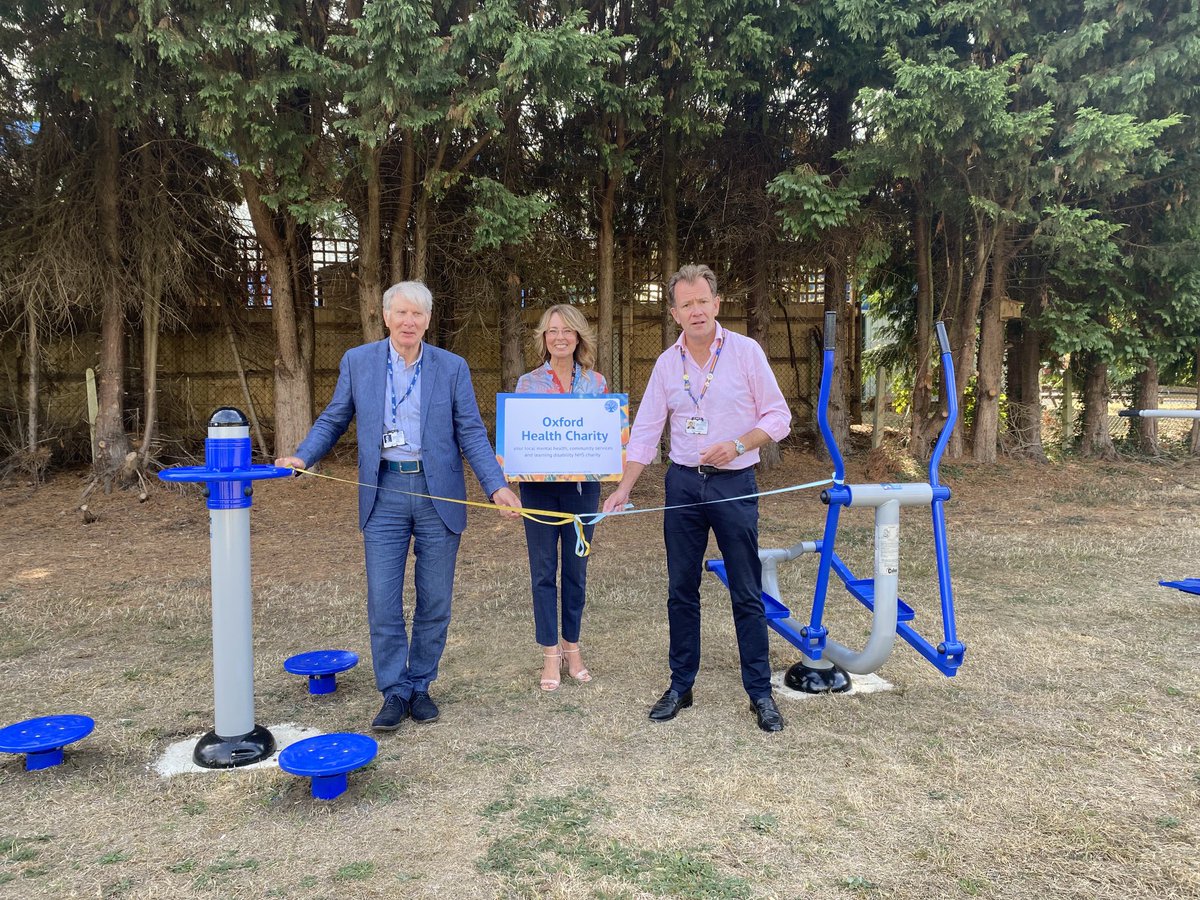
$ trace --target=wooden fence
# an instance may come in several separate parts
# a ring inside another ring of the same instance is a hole
[[[238,372],[240,362],[254,408],[266,431],[272,430],[274,343],[270,308],[259,305],[239,309],[230,329],[216,304],[197,304],[184,324],[160,335],[158,370],[159,431],[164,442],[193,447],[203,438],[207,420],[213,409],[226,405],[247,407]],[[84,372],[98,362],[98,334],[83,328],[74,334],[56,339],[44,347],[40,419],[54,456],[87,459],[89,443]],[[792,409],[797,430],[811,423],[819,383],[821,304],[812,302],[776,303],[767,341],[768,355],[782,390]],[[634,411],[662,345],[662,310],[658,302],[629,302],[616,310],[613,339],[614,361],[606,368],[613,390],[629,393]],[[494,428],[495,394],[501,390],[499,329],[495,307],[472,308],[453,335],[429,337],[467,359],[485,422]],[[314,402],[318,413],[332,395],[342,353],[362,341],[355,296],[326,284],[321,307],[316,308]],[[24,361],[16,334],[0,338],[0,434],[19,435],[25,407]],[[136,329],[129,334],[126,404],[130,433],[138,431],[144,406],[141,381],[142,335]],[[738,301],[722,302],[719,319],[726,327],[745,334],[745,309]],[[542,310],[533,307],[523,311],[527,333],[535,327]],[[594,323],[594,304],[581,304],[580,309]]]

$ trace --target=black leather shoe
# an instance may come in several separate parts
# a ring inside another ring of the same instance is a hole
[[[766,696],[753,701],[750,706],[756,714],[758,727],[767,732],[779,732],[785,727],[785,722],[772,697]]]
[[[680,710],[693,706],[693,694],[691,688],[682,694],[672,689],[668,689],[653,706],[649,713],[649,718],[653,721],[667,721],[674,718]]]
[[[401,723],[409,714],[409,704],[404,698],[397,695],[389,695],[385,699],[380,711],[373,721],[371,726],[374,731],[393,731],[398,729]]]
[[[440,714],[440,710],[427,692],[414,692],[410,700],[411,715],[414,721],[420,723],[430,723],[437,720]]]

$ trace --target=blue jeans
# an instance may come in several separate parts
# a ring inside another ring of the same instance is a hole
[[[364,530],[369,624],[373,665],[378,689],[385,696],[398,695],[408,700],[415,691],[427,692],[437,675],[450,621],[454,571],[460,536],[448,530],[429,499],[395,492],[428,493],[424,474],[399,474],[386,470],[380,473],[379,490]],[[415,601],[410,639],[404,620],[403,588],[410,541],[415,555]]]
[[[534,522],[524,519],[531,578],[536,641],[543,646],[556,646],[559,641],[559,560],[561,548],[561,634],[567,643],[578,643],[585,600],[587,558],[575,554],[576,534],[574,523],[559,526]],[[598,482],[522,482],[520,486],[522,506],[558,512],[595,513],[598,507],[600,487]],[[590,542],[595,525],[584,527],[585,538]]]
[[[703,560],[710,530],[715,535],[727,572],[744,689],[752,700],[771,695],[768,630],[761,595],[761,563],[758,556],[758,513],[757,498],[664,511],[664,535],[668,572],[669,663],[672,675],[671,688],[682,693],[693,687],[700,663],[700,584],[703,571]],[[752,494],[757,491],[753,468],[705,476],[671,463],[666,475],[666,505],[688,504]]]

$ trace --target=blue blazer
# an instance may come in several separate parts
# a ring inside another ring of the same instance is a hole
[[[487,497],[507,485],[482,421],[466,361],[453,353],[424,343],[421,379],[421,427],[422,461],[429,493],[434,496],[466,500],[463,457],[469,461]],[[295,453],[310,468],[333,448],[353,419],[357,418],[360,530],[366,526],[377,495],[382,444],[384,392],[386,387],[388,339],[351,348],[341,359],[338,380],[331,400]],[[434,505],[449,531],[462,534],[466,526],[466,506],[435,500]]]

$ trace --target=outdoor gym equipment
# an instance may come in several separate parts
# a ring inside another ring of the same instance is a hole
[[[1200,409],[1195,410],[1181,409],[1147,409],[1143,410],[1131,409],[1119,410],[1118,415],[1122,417],[1135,418],[1148,418],[1185,419],[1200,420]]]
[[[1159,582],[1160,585],[1180,590],[1189,593],[1200,595],[1200,578],[1192,578],[1175,581],[1169,581],[1163,580]]]
[[[281,770],[298,776],[311,778],[311,795],[317,799],[327,800],[337,797],[347,789],[348,783],[347,773],[366,765],[376,757],[378,747],[375,740],[367,736],[351,733],[333,733],[304,739],[290,745],[280,752],[279,763]]]
[[[1130,418],[1151,418],[1200,420],[1200,409],[1193,410],[1181,409],[1125,409],[1118,412],[1118,416]],[[1191,578],[1176,581],[1160,580],[1159,585],[1176,589],[1189,593],[1200,595],[1200,578]]]
[[[319,650],[293,655],[284,661],[284,669],[289,673],[308,676],[308,685],[309,693],[315,695],[332,693],[336,691],[336,674],[350,669],[357,665],[359,658],[354,652],[342,650]]]
[[[54,715],[32,719],[10,725],[0,730],[0,753],[25,753],[25,770],[33,771],[62,764],[64,757],[63,747],[85,737],[93,731],[95,724],[92,718],[81,715]]]
[[[849,673],[868,674],[877,670],[890,656],[897,633],[942,674],[952,677],[962,663],[965,647],[957,638],[947,544],[944,504],[951,496],[948,488],[939,484],[937,468],[958,416],[953,364],[944,323],[936,323],[949,412],[930,458],[928,482],[847,485],[844,463],[827,418],[835,356],[836,313],[825,314],[822,373],[817,414],[821,434],[834,465],[833,485],[821,493],[821,500],[828,506],[822,539],[802,542],[786,549],[758,550],[762,566],[762,597],[768,625],[800,650],[805,658],[789,669],[785,680],[788,686],[807,693],[838,692],[851,688]],[[943,632],[943,639],[935,646],[914,629],[915,611],[898,597],[900,546],[900,507],[929,504],[931,509]],[[848,591],[873,613],[871,633],[864,648],[858,653],[829,638],[823,619],[831,573],[836,574]],[[842,507],[875,509],[873,578],[858,579],[834,550]],[[819,563],[809,622],[804,625],[779,598],[778,564],[806,553],[818,553]],[[705,567],[729,585],[723,560],[708,560]]]
[[[248,421],[241,411],[231,407],[218,408],[209,419],[204,467],[175,467],[158,473],[161,480],[180,483],[204,482],[210,520],[211,578],[215,728],[199,739],[192,755],[195,764],[207,768],[233,768],[265,760],[275,752],[275,740],[268,729],[255,723],[250,565],[249,512],[252,502],[252,481],[292,476],[291,468],[252,464]]]

